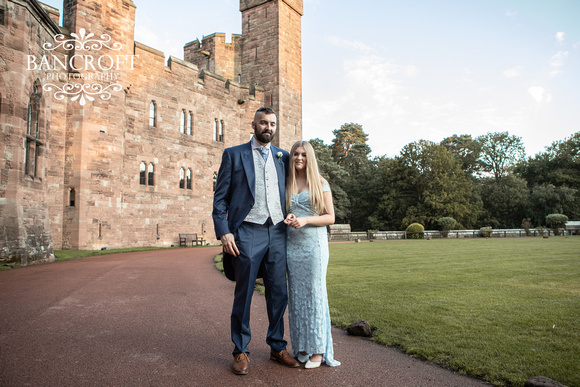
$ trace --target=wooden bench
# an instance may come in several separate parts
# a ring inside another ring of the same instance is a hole
[[[196,233],[180,233],[179,236],[179,245],[182,246],[187,246],[191,241],[191,245],[204,245],[205,241],[202,237],[198,237]]]

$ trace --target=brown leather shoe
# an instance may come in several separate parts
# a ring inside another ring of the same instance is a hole
[[[234,362],[232,368],[233,372],[238,375],[245,375],[248,373],[249,367],[249,363],[250,361],[246,353],[242,353],[235,355],[234,360]]]
[[[287,350],[283,350],[279,352],[271,351],[270,358],[271,360],[278,361],[279,363],[288,367],[293,367],[291,368],[299,367],[300,363],[297,360],[290,356]]]

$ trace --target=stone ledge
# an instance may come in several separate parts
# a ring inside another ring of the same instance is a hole
[[[164,58],[165,58],[165,56],[163,52],[150,47],[136,41],[135,40],[134,45],[135,47],[151,53],[161,57]]]

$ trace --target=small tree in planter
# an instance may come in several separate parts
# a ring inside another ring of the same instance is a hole
[[[489,226],[485,227],[480,228],[479,235],[481,237],[483,237],[488,238],[492,236],[493,229]]]
[[[412,223],[412,224],[408,226],[406,230],[408,239],[423,239],[424,230],[424,226],[418,223]]]
[[[447,238],[448,235],[450,230],[454,228],[456,224],[457,223],[455,219],[451,217],[443,217],[439,219],[438,218],[437,223],[441,229],[441,236],[445,238]]]
[[[560,214],[550,214],[546,216],[546,223],[548,227],[552,228],[553,231],[555,235],[560,235],[560,229],[564,228],[567,221],[568,221],[568,217],[566,215]]]
[[[522,220],[522,228],[524,229],[527,236],[530,236],[531,220],[530,218],[526,218]]]

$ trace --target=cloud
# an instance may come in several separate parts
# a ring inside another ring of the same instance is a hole
[[[363,96],[384,109],[388,110],[387,106],[396,106],[400,101],[400,97],[402,92],[401,83],[405,78],[409,78],[414,76],[420,71],[415,65],[400,65],[382,57],[375,55],[366,55],[348,60],[344,63],[345,78],[348,83],[350,90],[360,94],[359,98]]]
[[[417,101],[413,99],[412,93],[407,82],[419,73],[420,69],[413,65],[403,65],[389,59],[373,54],[351,56],[342,63],[341,82],[334,84],[338,87],[329,93],[323,88],[317,88],[304,99],[312,98],[312,102],[304,103],[304,113],[303,135],[307,138],[317,137],[329,142],[332,138],[330,129],[334,129],[346,122],[355,122],[361,124],[372,140],[374,154],[396,154],[405,143],[396,143],[392,141],[393,130],[401,130],[420,117],[421,123],[434,108],[423,105],[420,110],[426,114],[413,114]]]
[[[351,49],[356,51],[371,52],[375,50],[366,44],[362,42],[353,40],[348,40],[335,36],[325,38],[325,41],[335,46],[340,47]]]
[[[519,65],[503,71],[503,73],[505,77],[510,79],[518,77],[521,75],[521,70],[522,72],[523,66],[521,65]]]
[[[516,11],[509,9],[508,9],[505,14],[505,16],[512,18],[516,16],[518,13]]]
[[[562,45],[565,39],[565,32],[557,32],[555,36],[559,43]]]
[[[567,51],[559,51],[557,54],[553,55],[550,61],[551,66],[556,67],[560,67],[564,64],[564,60],[568,57],[569,52]]]
[[[413,65],[408,65],[403,67],[403,74],[409,77],[412,77],[416,75],[419,71],[418,67]]]
[[[531,87],[527,90],[530,95],[536,102],[540,103],[544,102],[549,103],[552,99],[552,95],[546,92],[546,90],[542,87],[534,86],[536,87]]]

